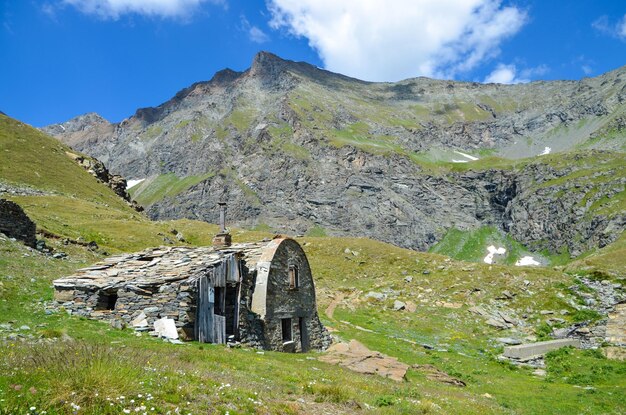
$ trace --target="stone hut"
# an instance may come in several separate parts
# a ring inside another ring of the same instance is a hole
[[[279,236],[268,242],[238,244],[219,247],[164,247],[149,249],[136,253],[113,256],[96,265],[78,270],[76,275],[54,280],[55,300],[66,309],[77,315],[104,320],[123,320],[128,326],[148,330],[167,319],[181,339],[212,343],[238,342],[263,349],[290,352],[326,349],[330,343],[330,336],[319,320],[316,306],[314,282],[307,258],[299,243],[288,237]]]

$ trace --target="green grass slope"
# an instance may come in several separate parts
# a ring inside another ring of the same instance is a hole
[[[494,227],[485,226],[479,229],[467,231],[462,231],[455,228],[450,229],[446,234],[443,239],[431,248],[430,252],[446,255],[459,260],[474,262],[483,262],[488,252],[487,247],[492,245],[496,247],[502,247],[506,249],[506,253],[503,257],[505,264],[512,265],[528,252],[522,246],[507,235],[502,231]]]
[[[68,197],[79,198],[103,204],[107,204],[115,208],[122,208],[126,204],[103,184],[98,182],[86,171],[71,159],[66,152],[77,153],[53,138],[25,124],[4,115],[0,115],[0,179],[3,183],[35,188],[54,194],[60,194]]]
[[[80,413],[105,414],[154,407],[154,413],[176,412],[195,413],[283,414],[354,413],[370,407],[373,413],[518,413],[523,414],[576,412],[597,413],[621,413],[626,409],[621,397],[626,390],[626,364],[607,360],[597,353],[573,351],[548,366],[549,378],[534,377],[529,369],[520,369],[498,362],[494,357],[501,349],[493,339],[507,334],[485,326],[483,321],[466,311],[471,304],[488,304],[504,288],[517,293],[507,309],[515,313],[531,309],[529,334],[539,329],[546,319],[538,309],[573,309],[559,294],[571,297],[568,287],[573,278],[557,271],[541,269],[513,270],[505,266],[493,267],[454,262],[438,255],[417,253],[365,239],[305,238],[300,241],[307,251],[316,279],[320,311],[327,326],[341,339],[357,339],[371,348],[392,355],[409,364],[430,364],[468,383],[461,389],[426,379],[418,370],[409,370],[406,382],[400,383],[372,376],[360,375],[315,360],[316,354],[292,355],[192,343],[179,346],[113,329],[105,323],[70,317],[62,313],[47,314],[45,305],[52,297],[51,280],[101,257],[78,246],[70,249],[51,239],[50,244],[69,253],[68,260],[55,260],[33,252],[14,242],[0,241],[0,273],[4,285],[0,297],[1,323],[31,328],[20,332],[24,340],[0,342],[0,398],[6,413],[26,412],[32,407],[52,413],[72,413],[80,405]],[[418,302],[416,313],[392,311],[392,300],[371,301],[362,294],[369,291],[398,290],[400,300]],[[340,295],[346,298],[337,305],[332,318],[324,315],[325,308]],[[259,233],[235,232],[235,240],[259,239]],[[533,294],[522,291],[523,280],[530,281]],[[443,303],[460,304],[460,308],[447,308]],[[405,273],[414,279],[405,283]],[[421,344],[431,345],[435,350],[426,349]],[[62,340],[69,335],[74,342]]]
[[[353,238],[308,237],[299,239],[307,254],[315,277],[319,311],[324,322],[338,339],[357,339],[369,347],[411,364],[430,364],[466,382],[467,387],[459,388],[428,379],[419,370],[409,369],[406,381],[400,383],[374,376],[361,375],[316,360],[317,354],[285,354],[194,343],[174,345],[126,330],[115,330],[106,323],[68,316],[65,312],[52,312],[45,306],[52,298],[51,281],[106,256],[76,244],[64,244],[63,238],[93,240],[109,252],[130,251],[165,243],[173,228],[183,233],[189,244],[208,244],[217,227],[194,221],[152,222],[117,200],[110,190],[67,161],[64,148],[22,124],[2,118],[2,165],[19,161],[28,164],[13,172],[3,166],[2,180],[15,186],[42,189],[55,194],[13,197],[38,224],[51,248],[68,253],[66,259],[53,259],[5,238],[0,241],[0,414],[116,414],[123,413],[310,414],[345,413],[404,414],[532,414],[584,413],[611,414],[626,413],[626,363],[605,360],[599,353],[568,350],[549,356],[546,379],[532,375],[531,369],[516,368],[495,359],[501,348],[494,338],[508,335],[545,337],[548,317],[539,310],[564,310],[566,322],[576,321],[580,299],[569,287],[576,283],[576,277],[554,269],[513,267],[460,262],[438,254],[414,252],[367,239]],[[523,322],[517,330],[500,331],[485,325],[484,319],[467,311],[473,306],[498,307]],[[234,230],[234,241],[258,240],[268,233]],[[392,310],[395,299],[415,304],[416,312]],[[619,251],[619,246],[588,257],[588,262]],[[380,302],[365,296],[370,290],[390,295]],[[66,175],[39,177],[46,171],[66,171]],[[509,300],[497,300],[505,289],[515,295]],[[64,184],[84,181],[84,188]],[[5,145],[14,152],[9,157],[4,151]],[[625,274],[618,270],[615,279],[623,279]]]

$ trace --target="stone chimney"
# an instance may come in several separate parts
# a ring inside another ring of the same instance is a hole
[[[232,239],[230,234],[226,228],[225,224],[226,204],[225,202],[217,202],[220,208],[220,212],[219,223],[220,229],[219,233],[214,236],[212,243],[214,247],[229,247],[232,243]]]

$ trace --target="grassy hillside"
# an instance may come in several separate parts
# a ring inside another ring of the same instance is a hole
[[[626,413],[626,363],[607,360],[595,351],[564,351],[549,357],[546,378],[533,375],[531,369],[517,368],[495,359],[502,348],[496,337],[545,337],[549,318],[540,310],[555,310],[567,322],[577,321],[580,298],[570,289],[577,277],[551,268],[519,268],[461,262],[433,253],[419,253],[363,238],[308,237],[299,239],[309,258],[315,278],[320,316],[338,339],[357,339],[371,348],[396,357],[409,364],[429,364],[466,382],[467,387],[459,388],[428,379],[419,370],[409,369],[406,382],[398,383],[380,377],[361,375],[316,360],[317,354],[285,354],[194,343],[174,345],[126,330],[115,330],[103,322],[92,321],[49,310],[46,305],[52,298],[51,281],[104,257],[106,252],[130,251],[161,244],[178,243],[171,230],[181,231],[189,244],[208,244],[217,227],[196,221],[154,222],[135,212],[64,155],[65,147],[17,122],[2,117],[0,128],[2,146],[13,150],[0,154],[3,182],[55,193],[13,197],[46,234],[46,244],[69,255],[64,259],[53,259],[5,238],[0,238],[0,403],[0,414],[26,413],[69,414],[167,413],[290,414],[364,413],[385,414],[489,414]],[[520,321],[518,327],[501,331],[486,325],[484,319],[468,311],[474,305],[505,312]],[[589,267],[611,256],[622,266],[623,237],[618,243],[584,259]],[[234,230],[234,241],[258,240],[269,233]],[[80,245],[65,244],[63,239],[96,241],[101,248],[95,253]],[[395,299],[415,304],[416,312],[392,310]],[[388,296],[377,301],[366,295],[372,291]],[[616,265],[613,277],[623,280],[624,270]],[[19,162],[34,165],[10,169],[5,166]],[[504,290],[514,294],[510,299],[501,299]],[[64,172],[43,177],[41,172]]]
[[[5,183],[35,188],[52,194],[87,200],[117,209],[124,209],[125,203],[103,184],[98,182],[86,171],[71,159],[65,152],[76,152],[47,135],[27,125],[6,116],[0,114],[0,172],[0,181]]]
[[[46,314],[44,303],[52,298],[51,280],[96,260],[99,255],[48,241],[56,248],[70,253],[69,260],[55,260],[36,254],[15,243],[0,240],[0,272],[4,284],[0,306],[1,323],[31,327],[19,332],[25,340],[4,342],[0,347],[0,396],[9,411],[27,412],[31,406],[52,413],[72,413],[72,403],[81,407],[80,413],[115,413],[144,406],[162,414],[168,411],[231,413],[352,413],[371,406],[374,413],[560,413],[566,411],[596,413],[619,413],[625,409],[620,397],[626,389],[626,365],[601,358],[597,353],[574,352],[555,363],[554,370],[566,371],[547,379],[532,376],[530,369],[517,369],[494,359],[500,348],[493,339],[507,334],[485,326],[483,320],[467,312],[469,304],[488,304],[505,288],[518,294],[506,309],[515,314],[532,308],[528,335],[536,332],[548,317],[538,314],[541,309],[573,310],[560,295],[571,296],[566,288],[573,279],[557,271],[534,269],[523,270],[456,263],[438,255],[416,253],[364,239],[302,238],[316,278],[320,311],[325,323],[339,338],[356,340],[410,364],[430,364],[465,381],[469,387],[460,389],[426,379],[419,371],[409,370],[407,381],[400,384],[380,378],[356,374],[315,360],[316,354],[292,355],[196,344],[177,346],[110,328],[107,324],[70,317],[62,313]],[[392,311],[390,299],[379,302],[364,298],[367,291],[399,291],[399,299],[418,303],[416,313]],[[338,303],[332,318],[323,313],[330,302],[340,297],[346,298]],[[235,234],[238,240],[258,239],[260,235],[241,231]],[[523,291],[523,280],[530,281],[533,294]],[[572,375],[591,374],[581,380],[568,380]],[[461,304],[460,308],[448,308],[442,303]],[[482,289],[479,295],[471,294],[476,286]],[[64,342],[63,337],[70,336],[75,342]],[[414,279],[405,283],[405,272]],[[593,386],[588,391],[576,386]]]

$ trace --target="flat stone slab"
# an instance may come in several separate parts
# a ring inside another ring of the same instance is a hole
[[[535,356],[540,356],[550,351],[558,349],[562,347],[569,346],[580,348],[581,344],[579,339],[560,339],[555,340],[517,345],[505,347],[503,355],[508,358],[521,359],[526,359]]]
[[[154,331],[161,337],[172,339],[178,339],[178,334],[174,319],[164,318],[154,321]]]
[[[376,351],[372,351],[356,340],[352,340],[348,343],[338,343],[334,344],[328,349],[327,353],[319,358],[321,361],[342,366],[359,373],[372,374],[376,374],[399,382],[403,380],[409,367],[408,365],[398,361],[396,358],[388,356]]]
[[[463,381],[457,378],[451,376],[432,365],[428,364],[419,365],[417,364],[412,366],[412,368],[425,374],[427,379],[448,384],[459,387],[464,387],[467,385]]]

